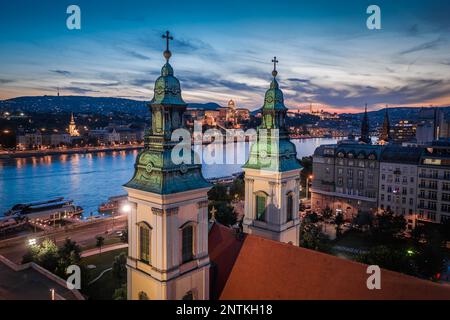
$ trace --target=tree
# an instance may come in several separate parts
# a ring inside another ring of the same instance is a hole
[[[332,216],[333,212],[332,209],[328,206],[322,210],[322,218],[325,220],[329,220]]]
[[[445,268],[445,248],[446,240],[444,230],[441,225],[437,226],[429,224],[425,224],[423,225],[417,225],[411,233],[411,236],[415,245],[414,256],[416,265],[421,276],[428,279],[437,280],[437,275],[443,272]]]
[[[336,217],[335,215],[334,223],[336,226],[336,236],[337,238],[340,237],[341,233],[341,226],[344,222],[344,217],[342,213],[343,212],[337,212]]]
[[[228,192],[228,188],[223,184],[219,183],[213,186],[208,193],[208,199],[211,201],[224,201],[228,202],[230,201],[230,197]]]
[[[99,248],[101,254],[102,245],[103,246],[104,244],[104,239],[105,241],[104,237],[100,236],[96,236],[96,247]]]
[[[237,220],[236,219],[236,214],[232,205],[227,202],[223,201],[210,201],[208,208],[209,214],[210,212],[209,218],[211,218],[211,213],[213,206],[216,210],[216,214],[215,215],[216,221],[224,225],[230,226],[235,224]]]
[[[116,289],[114,293],[112,298],[115,300],[127,300],[127,286],[125,282],[120,288]]]
[[[405,249],[398,249],[382,245],[380,246],[376,246],[370,249],[369,252],[361,255],[357,258],[358,261],[369,265],[377,265],[383,268],[390,270],[404,273],[412,275],[417,275],[417,269],[412,258],[406,253],[409,252]]]
[[[320,251],[325,252],[329,252],[329,239],[327,235],[323,233],[321,229],[316,222],[317,215],[309,214],[304,218],[302,223],[300,227],[300,246],[306,248]]]
[[[59,256],[58,263],[57,274],[63,277],[67,276],[66,275],[66,271],[68,266],[73,265],[78,265],[81,259],[81,250],[80,246],[76,244],[76,242],[68,238],[67,237],[64,243],[59,249],[58,252],[58,258]]]
[[[414,259],[418,269],[420,275],[428,279],[434,280],[438,280],[438,274],[442,273],[445,269],[445,256],[444,252],[440,246],[430,244],[426,244],[428,245],[421,246],[414,255]]]
[[[241,178],[237,178],[235,179],[234,179],[231,187],[230,188],[230,194],[233,198],[234,201],[234,199],[243,200],[245,197],[245,184],[243,179]]]
[[[377,214],[374,225],[372,228],[372,230],[375,240],[382,244],[386,244],[391,243],[397,238],[405,231],[406,225],[406,221],[402,215],[398,215],[394,214],[391,210],[384,210],[381,214]]]
[[[125,278],[127,274],[126,265],[127,255],[123,252],[114,258],[114,261],[112,265],[112,272],[113,276],[120,280],[124,279]]]
[[[34,262],[55,274],[58,264],[59,257],[58,254],[58,249],[54,242],[50,239],[46,239],[39,245],[34,245],[29,247],[28,252],[24,256],[22,260],[23,263]]]

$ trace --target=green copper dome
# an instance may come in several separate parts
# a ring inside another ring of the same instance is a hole
[[[287,109],[284,104],[284,99],[282,91],[279,89],[279,85],[276,79],[274,78],[270,84],[270,88],[266,91],[265,95],[264,104],[262,108],[264,111],[264,109],[269,110],[276,110],[283,111],[287,110]]]
[[[261,109],[262,117],[262,122],[257,131],[257,141],[252,145],[248,161],[242,168],[255,169],[277,172],[282,172],[294,170],[301,170],[302,166],[297,158],[297,154],[295,146],[290,140],[285,124],[285,119],[288,108],[284,104],[283,94],[276,79],[277,74],[276,67],[277,61],[274,56],[274,69],[272,72],[273,79],[265,95],[264,104]]]
[[[181,155],[175,151],[178,141],[172,141],[172,134],[176,129],[184,128],[183,117],[187,104],[182,100],[180,82],[174,75],[173,67],[168,63],[171,56],[168,40],[173,40],[168,31],[163,37],[167,40],[164,56],[166,61],[161,70],[161,76],[157,78],[155,83],[154,96],[149,105],[151,112],[151,125],[146,131],[144,148],[137,157],[135,165],[135,171],[131,180],[125,184],[125,187],[163,195],[171,194],[212,187],[202,175],[200,161],[193,161],[198,157],[189,144],[190,161],[179,163],[177,156]]]
[[[186,105],[182,98],[181,93],[181,88],[179,80],[175,77],[172,66],[167,61],[161,69],[161,76],[156,80],[154,90],[154,96],[150,104],[151,105],[165,104],[176,105]]]

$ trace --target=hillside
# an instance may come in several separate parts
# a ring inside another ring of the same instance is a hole
[[[109,113],[122,113],[146,116],[148,112],[147,105],[149,101],[139,101],[130,99],[107,97],[73,96],[25,96],[6,100],[0,101],[0,111],[19,112],[29,112],[44,113],[63,112],[86,113],[108,114]],[[210,110],[215,110],[221,106],[213,102],[204,104],[194,103],[188,104],[188,108],[198,109],[199,108]]]

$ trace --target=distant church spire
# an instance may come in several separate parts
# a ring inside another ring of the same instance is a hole
[[[362,122],[361,127],[361,134],[360,141],[365,143],[370,144],[371,142],[371,141],[369,133],[370,129],[369,126],[369,122],[367,110],[367,102],[365,105],[365,111]]]
[[[389,141],[391,137],[390,130],[390,123],[388,111],[388,107],[386,104],[384,119],[382,130],[380,137],[380,140],[387,142]]]

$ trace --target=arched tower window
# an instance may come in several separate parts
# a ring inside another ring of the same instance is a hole
[[[187,262],[193,259],[194,255],[194,247],[193,245],[194,241],[193,232],[194,234],[194,229],[192,225],[186,225],[182,230],[182,259],[183,263]]]
[[[287,222],[293,220],[294,212],[294,200],[293,193],[291,192],[287,194],[286,204],[287,212]]]
[[[255,210],[256,220],[263,221],[265,221],[266,208],[267,196],[265,193],[261,192],[260,192],[256,194],[255,203],[256,203]]]
[[[151,227],[147,224],[143,222],[139,224],[139,259],[145,262],[148,263],[150,262],[150,251],[151,231]]]

